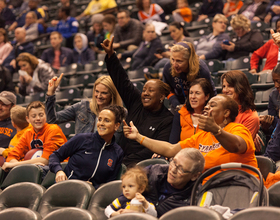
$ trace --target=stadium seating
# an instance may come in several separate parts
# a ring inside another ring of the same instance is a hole
[[[88,206],[88,210],[94,214],[97,218],[99,220],[106,220],[107,218],[104,213],[105,208],[111,203],[113,202],[113,200],[120,196],[122,192],[121,189],[121,180],[115,180],[117,181],[112,181],[108,183],[106,183],[99,187],[94,193]]]
[[[30,210],[31,209],[20,207],[16,207],[12,208],[6,209],[0,212],[0,219],[3,220],[41,220],[42,218],[40,214],[38,212]]]
[[[22,183],[18,183],[11,185],[4,190],[3,191],[0,195],[0,211],[10,208],[15,207],[23,207],[36,211],[39,205],[41,199],[45,191],[44,187],[38,184],[29,182],[20,182]]]
[[[40,184],[41,182],[41,176],[42,170],[40,167],[33,164],[25,164],[23,165],[17,166],[15,167],[10,171],[1,185],[1,189],[4,189],[9,186],[16,183],[23,182],[31,182]]]
[[[159,164],[169,164],[169,162],[167,160],[158,158],[154,158],[152,159],[148,159],[138,162],[137,165],[142,167],[146,167],[150,165]]]
[[[86,210],[80,208],[72,207],[66,207],[68,208],[59,209],[52,212],[43,218],[43,220],[72,220],[70,219],[77,220],[98,220],[92,213]]]
[[[94,190],[93,186],[85,181],[77,180],[68,180],[66,181],[58,182],[47,189],[42,198],[38,210],[42,217],[45,217],[49,213],[53,211],[61,208],[70,207],[75,207],[79,208],[86,209],[89,201]]]

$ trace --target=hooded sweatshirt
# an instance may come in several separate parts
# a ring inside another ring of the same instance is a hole
[[[78,36],[80,36],[82,40],[83,45],[81,49],[78,49],[74,42],[73,46],[74,44],[74,51],[73,49],[74,55],[74,62],[76,63],[83,64],[90,63],[90,62],[95,60],[95,52],[89,48],[88,47],[88,40],[86,36],[86,35],[79,33],[77,34],[76,34],[74,39]]]

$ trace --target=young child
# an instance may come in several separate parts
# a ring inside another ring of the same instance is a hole
[[[11,110],[11,115],[10,113],[11,121],[11,122],[13,126],[17,131],[16,135],[14,136],[10,142],[9,147],[5,149],[2,153],[2,155],[5,159],[6,158],[8,157],[8,153],[16,146],[20,138],[26,130],[27,130],[32,127],[27,121],[26,118],[26,108],[21,106],[14,106]]]
[[[188,6],[188,0],[177,0],[177,9],[172,12],[174,20],[178,22],[183,22],[181,21],[190,22],[192,21],[192,12],[190,8]]]
[[[228,1],[224,4],[223,13],[226,17],[230,17],[229,16],[237,14],[240,9],[243,5],[243,2],[240,0],[226,0]]]
[[[5,171],[19,165],[24,164],[33,164],[48,165],[49,160],[49,156],[56,150],[60,148],[67,140],[61,129],[58,125],[54,124],[50,124],[46,123],[45,107],[43,103],[39,101],[34,101],[27,106],[26,111],[26,119],[32,126],[32,128],[28,129],[22,136],[15,147],[10,151],[6,160],[2,167]],[[25,154],[30,150],[38,148],[43,150],[42,156],[32,159],[24,161],[19,161],[24,159]]]
[[[121,214],[121,213],[125,213],[124,209],[130,209],[130,203],[133,198],[137,199],[138,201],[142,203],[143,207],[143,212],[144,212],[151,215],[156,217],[157,213],[153,204],[148,202],[142,194],[146,189],[148,185],[148,180],[147,175],[144,169],[139,167],[134,167],[132,168],[131,168],[121,177],[122,181],[122,186],[123,194],[116,199],[109,205],[107,206],[105,210],[105,214],[108,218]]]
[[[88,47],[88,41],[87,36],[81,33],[77,33],[74,38],[74,51],[73,49],[74,62],[77,63],[84,65],[91,62],[95,60],[95,52],[89,48]]]

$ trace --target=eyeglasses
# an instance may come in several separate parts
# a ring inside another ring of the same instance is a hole
[[[171,158],[170,160],[170,164],[173,168],[174,166],[176,170],[177,173],[178,171],[178,174],[183,175],[189,173],[193,173],[190,171],[184,171],[184,170],[181,165],[177,165],[176,160],[175,162],[174,158]]]

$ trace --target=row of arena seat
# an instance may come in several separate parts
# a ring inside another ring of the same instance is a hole
[[[66,212],[65,215],[72,219],[83,219],[85,217],[78,218],[79,215],[90,217],[85,219],[107,219],[104,213],[104,209],[117,197],[121,194],[121,181],[119,180],[113,181],[105,184],[96,190],[88,183],[84,181],[74,180],[68,180],[53,185],[46,190],[42,185],[27,182],[14,184],[4,189],[0,195],[0,219],[16,219],[10,216],[7,218],[7,213],[30,213],[34,212],[32,216],[36,217],[35,219],[57,219],[56,215],[61,216],[60,220],[65,219],[63,215],[65,208],[68,212],[73,213],[72,218]],[[191,207],[184,207],[168,212],[159,219],[163,220],[170,219],[185,219],[186,215],[191,216],[191,219],[222,219],[220,215],[213,211],[208,209],[193,206]],[[280,183],[277,183],[268,189],[270,206],[275,206],[280,207],[280,197],[279,193]],[[113,219],[131,219],[133,216],[137,219],[157,219],[148,215],[142,214],[133,214],[131,215],[122,215]],[[276,208],[270,207],[259,207],[256,209],[260,210],[275,213]],[[238,213],[229,219],[240,219],[236,217],[242,215]],[[243,212],[250,212],[251,209],[247,209]],[[23,207],[26,209],[21,209],[15,207]],[[23,215],[23,217],[19,219],[26,219]],[[255,218],[258,219],[265,219],[263,218]],[[148,164],[141,164],[144,166]],[[77,217],[73,218],[76,214]],[[34,219],[29,217],[28,219]]]

